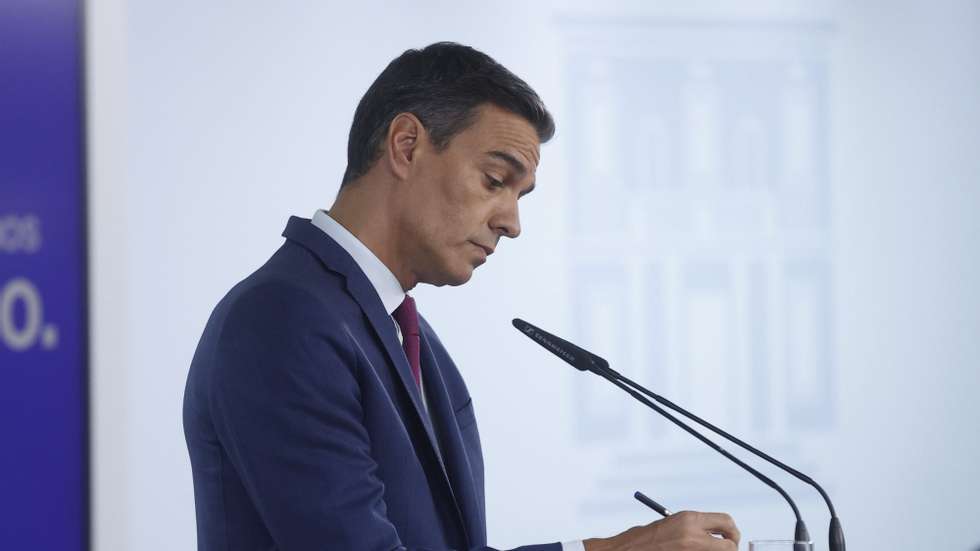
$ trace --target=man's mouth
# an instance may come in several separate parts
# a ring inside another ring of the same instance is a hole
[[[490,256],[494,251],[495,250],[491,247],[479,244],[480,243],[470,242],[472,243],[483,250],[486,256]]]

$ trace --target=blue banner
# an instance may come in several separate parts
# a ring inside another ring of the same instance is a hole
[[[3,0],[0,4],[0,549],[73,550],[88,549],[86,251],[83,80],[80,0]]]

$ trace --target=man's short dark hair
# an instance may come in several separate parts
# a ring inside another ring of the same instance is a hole
[[[554,121],[536,92],[521,79],[487,55],[473,48],[450,42],[439,42],[421,49],[410,49],[392,61],[372,84],[361,100],[355,112],[348,143],[348,163],[342,186],[364,175],[380,157],[390,124],[398,114],[408,112],[416,116],[427,130],[433,145],[439,150],[445,149],[453,137],[475,122],[477,109],[481,104],[490,103],[524,118],[535,128],[541,143],[548,141],[556,131]]]

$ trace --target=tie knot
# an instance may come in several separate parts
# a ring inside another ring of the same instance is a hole
[[[403,301],[394,312],[394,317],[404,335],[419,335],[419,325],[418,316],[414,299],[407,295]]]

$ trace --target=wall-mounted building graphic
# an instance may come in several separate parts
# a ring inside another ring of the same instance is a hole
[[[569,144],[571,234],[576,236],[571,297],[577,318],[576,339],[610,360],[616,368],[726,428],[806,468],[806,445],[835,424],[831,328],[832,289],[828,172],[828,28],[822,24],[664,21],[566,21],[561,22],[569,53],[564,63],[569,107],[563,135]],[[577,438],[583,448],[604,451],[610,475],[584,506],[609,510],[632,506],[622,498],[644,480],[667,499],[748,499],[770,491],[735,469],[721,469],[712,452],[626,397],[611,403],[599,380],[576,380]]]

